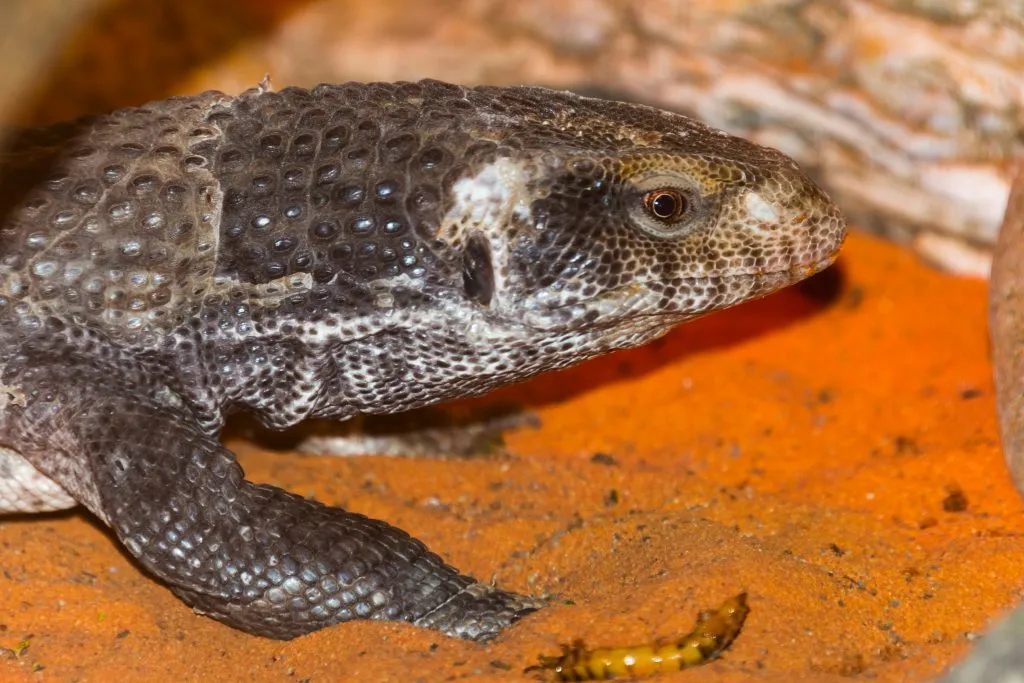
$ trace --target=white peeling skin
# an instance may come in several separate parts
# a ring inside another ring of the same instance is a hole
[[[525,195],[524,182],[528,179],[522,162],[502,158],[486,165],[476,175],[458,180],[453,187],[454,205],[445,222],[461,220],[470,225],[492,225],[500,223],[499,219],[505,215],[510,208],[520,216],[529,216],[529,206],[524,203]]]
[[[774,223],[779,220],[779,216],[775,208],[768,202],[763,199],[760,194],[750,190],[746,195],[744,200],[746,208],[752,218],[765,223]]]
[[[20,455],[12,450],[0,447],[0,513],[31,513],[63,510],[77,506],[77,501],[55,482],[41,473]]]

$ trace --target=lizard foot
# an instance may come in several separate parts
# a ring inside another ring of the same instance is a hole
[[[55,369],[28,362],[15,379],[29,398],[26,405],[9,405],[0,416],[4,433],[21,435],[17,451],[110,526],[129,552],[190,606],[233,627],[262,636],[286,640],[339,622],[360,619],[403,621],[463,638],[487,639],[540,605],[538,601],[484,584],[462,574],[405,532],[381,521],[309,500],[275,487],[247,481],[234,455],[200,427],[193,415],[158,388],[118,383],[109,370],[95,371],[85,364]]]

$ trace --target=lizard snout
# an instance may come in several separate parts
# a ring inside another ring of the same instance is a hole
[[[839,209],[823,190],[812,181],[801,174],[802,186],[795,196],[795,200],[790,207],[791,224],[794,232],[794,244],[791,254],[791,270],[801,278],[810,276],[826,268],[834,262],[847,235],[846,221]]]
[[[829,266],[836,258],[846,236],[846,221],[839,209],[826,193],[809,178],[792,162],[787,159],[774,177],[768,180],[760,187],[750,190],[742,200],[748,216],[750,229],[755,234],[760,232],[766,252],[782,256],[780,265],[792,275],[794,281],[814,274]]]

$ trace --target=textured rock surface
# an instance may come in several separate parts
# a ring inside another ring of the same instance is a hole
[[[940,683],[1019,683],[1024,677],[1024,651],[1021,647],[1021,643],[1024,639],[1024,609],[1018,608],[985,636],[966,661],[959,663]]]

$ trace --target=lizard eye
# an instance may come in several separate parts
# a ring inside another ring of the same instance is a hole
[[[649,214],[656,219],[668,223],[673,223],[684,217],[689,207],[686,197],[676,189],[659,189],[648,192],[643,195],[643,203]]]
[[[661,172],[629,179],[627,209],[630,220],[635,227],[657,239],[674,239],[689,235],[703,225],[715,210],[715,198],[702,194],[700,185],[685,174]]]

